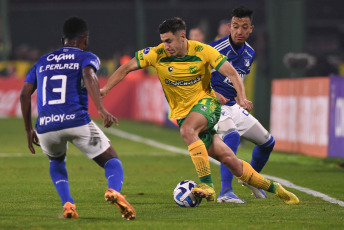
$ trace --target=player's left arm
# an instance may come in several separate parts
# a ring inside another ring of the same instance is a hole
[[[242,107],[248,111],[252,111],[253,105],[251,101],[247,100],[246,96],[245,91],[244,85],[242,80],[235,69],[234,68],[228,61],[225,61],[220,67],[218,70],[220,73],[230,79],[234,87],[237,92],[237,103]]]
[[[31,111],[31,95],[35,92],[36,88],[35,85],[32,84],[28,82],[24,82],[24,84],[22,88],[20,96],[21,108],[22,116],[24,121],[27,138],[28,147],[33,155],[34,153],[35,155],[35,150],[33,146],[33,144],[34,144],[40,147],[38,138],[36,133],[32,126]]]
[[[118,121],[116,117],[115,117],[107,111],[104,107],[101,99],[99,82],[95,71],[94,67],[93,67],[89,65],[85,67],[84,66],[82,73],[83,73],[83,77],[88,93],[90,96],[96,107],[98,112],[102,118],[103,120],[103,126],[105,127],[109,127],[115,122],[116,125],[118,125]]]

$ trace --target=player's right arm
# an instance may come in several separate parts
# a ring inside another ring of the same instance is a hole
[[[31,95],[35,92],[36,88],[35,85],[32,84],[28,82],[24,82],[24,84],[21,91],[20,97],[22,116],[24,121],[27,138],[28,147],[33,154],[35,154],[35,150],[33,146],[33,144],[39,146],[39,141],[36,133],[32,126],[31,113]]]
[[[107,82],[101,90],[101,93],[102,97],[105,97],[110,90],[115,86],[122,80],[131,72],[139,69],[139,67],[136,58],[132,58],[130,61],[120,66],[109,78]]]
[[[238,97],[237,104],[239,105],[243,108],[249,111],[253,108],[253,105],[251,101],[247,100],[244,87],[243,82],[239,75],[232,65],[227,61],[228,58],[222,54],[217,51],[217,50],[210,46],[206,46],[207,48],[207,55],[209,59],[210,65],[220,73],[229,79],[232,83],[234,87],[237,92],[237,99]]]
[[[237,92],[237,104],[248,111],[252,111],[253,105],[251,101],[247,100],[246,96],[245,91],[244,85],[242,80],[235,69],[234,68],[228,61],[225,61],[218,70],[218,72],[230,79],[234,87]]]
[[[108,128],[109,127],[115,122],[116,125],[118,125],[118,121],[117,118],[110,114],[104,107],[102,102],[100,93],[99,88],[100,88],[99,83],[94,67],[93,67],[89,65],[82,69],[83,78],[88,92],[90,96],[96,107],[98,112],[102,118],[103,120],[103,126]]]

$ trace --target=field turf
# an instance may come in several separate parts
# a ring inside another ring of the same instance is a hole
[[[76,203],[80,219],[61,219],[62,205],[49,176],[49,162],[38,146],[36,155],[32,155],[27,148],[26,137],[22,120],[2,118],[0,122],[0,229],[115,229],[119,230],[136,229],[181,229],[185,230],[220,229],[344,229],[344,207],[294,189],[289,189],[300,198],[301,204],[292,206],[286,205],[272,194],[268,194],[268,199],[255,199],[248,189],[234,182],[234,189],[237,195],[246,200],[247,204],[225,204],[207,203],[204,199],[198,208],[180,208],[174,203],[172,193],[176,184],[185,179],[199,181],[190,157],[119,137],[106,133],[119,155],[124,168],[124,183],[121,193],[127,195],[127,200],[136,208],[137,220],[129,221],[122,219],[118,210],[104,201],[104,195],[107,185],[103,169],[87,158],[74,146],[69,145],[67,165],[71,193]],[[274,152],[262,173],[268,175],[285,179],[297,185],[323,193],[340,201],[344,201],[344,169],[337,167],[344,159],[326,159],[303,156],[303,155]],[[162,127],[151,124],[120,120],[120,126],[114,128],[186,150],[186,146],[182,140],[177,129]],[[239,148],[238,153],[239,158],[250,161],[252,146],[247,143]],[[220,173],[218,165],[211,164],[212,175],[217,193],[220,189]]]

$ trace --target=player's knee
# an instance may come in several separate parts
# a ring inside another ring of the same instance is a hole
[[[184,141],[188,143],[188,140],[192,138],[192,137],[196,135],[195,132],[195,130],[187,126],[182,126],[180,129],[180,133],[182,138],[183,138]]]
[[[111,144],[110,147],[105,151],[101,154],[94,158],[93,159],[98,165],[104,168],[105,163],[111,159],[114,158],[118,158],[118,156],[116,152],[112,146]]]

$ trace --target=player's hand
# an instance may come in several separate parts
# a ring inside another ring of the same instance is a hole
[[[215,92],[216,96],[220,102],[222,104],[220,105],[224,105],[229,101],[231,100],[229,99],[225,98],[222,94]]]
[[[38,145],[36,146],[40,146],[39,141],[39,140],[35,131],[36,130],[31,130],[27,132],[27,137],[28,147],[33,155],[34,153],[35,155],[35,150],[33,146],[33,144]]]
[[[101,88],[100,91],[101,98],[104,98],[107,94],[106,90],[103,88]]]
[[[250,101],[246,99],[244,100],[245,104],[245,107],[242,107],[249,112],[253,109],[253,103]]]
[[[105,110],[98,111],[103,120],[103,127],[109,128],[107,127],[110,127],[114,122],[117,127],[118,125],[118,119],[111,114],[107,111],[104,109]]]
[[[253,109],[253,103],[250,101],[246,99],[242,100],[243,101],[238,101],[238,99],[236,100],[237,102],[237,104],[249,112]]]

